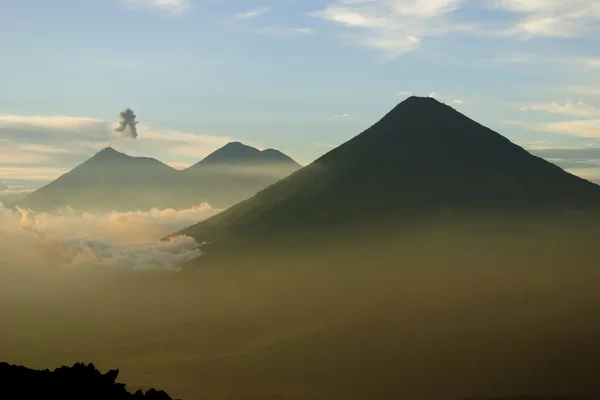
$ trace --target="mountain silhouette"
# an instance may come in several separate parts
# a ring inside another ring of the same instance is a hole
[[[225,208],[247,198],[299,168],[298,164],[281,153],[280,162],[273,158],[270,152],[265,152],[237,143],[232,143],[209,155],[205,164],[201,162],[183,171],[179,171],[153,158],[137,157],[128,156],[109,147],[102,150],[91,158],[49,184],[35,191],[20,202],[19,207],[41,211],[52,211],[62,207],[69,206],[78,211],[126,211],[172,208],[181,209],[208,202],[215,208]],[[255,156],[251,165],[240,163],[243,159],[238,151],[229,150],[243,147],[245,152],[256,152],[260,156]]]
[[[82,399],[95,400],[124,400],[128,399],[171,400],[167,393],[151,389],[146,392],[138,391],[134,394],[127,392],[125,384],[115,383],[120,370],[112,370],[104,374],[98,371],[94,365],[78,363],[70,367],[64,366],[53,371],[47,370],[40,371],[0,362],[0,398],[8,400],[45,399],[78,400]]]
[[[432,98],[411,97],[401,103],[367,130],[307,166],[243,202],[209,219],[178,233],[193,236],[196,240],[216,243],[227,237],[251,237],[260,240],[281,233],[307,232],[313,234],[345,225],[374,224],[380,220],[388,224],[443,212],[487,213],[496,212],[548,212],[554,210],[579,210],[600,205],[600,186],[570,174],[541,158],[532,155],[506,138]]]

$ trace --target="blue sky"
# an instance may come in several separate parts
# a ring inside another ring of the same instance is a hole
[[[364,130],[410,94],[435,97],[518,143],[581,176],[600,182],[600,0],[89,0],[1,0],[0,9],[0,180],[15,188],[32,188],[55,178],[112,142],[120,110],[130,106],[139,118],[139,139],[127,141],[118,149],[132,155],[152,156],[179,168],[193,163],[232,139],[263,148],[276,147],[305,164]]]

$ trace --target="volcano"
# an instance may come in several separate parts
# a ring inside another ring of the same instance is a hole
[[[499,134],[432,98],[409,97],[367,130],[303,168],[252,197],[209,219],[178,233],[191,236],[200,241],[218,242],[230,237],[243,237],[264,240],[282,234],[303,232],[312,234],[344,226],[396,222],[442,213],[535,213],[590,209],[600,205],[600,186],[570,174],[553,164],[531,154]]]

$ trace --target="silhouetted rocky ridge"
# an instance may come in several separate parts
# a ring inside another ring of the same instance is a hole
[[[103,375],[93,364],[76,363],[73,367],[64,366],[51,371],[47,369],[43,370],[34,370],[21,366],[11,365],[7,363],[0,363],[0,399],[8,400],[35,399],[78,400],[119,400],[124,399],[172,400],[166,392],[152,389],[145,392],[137,391],[134,395],[126,390],[126,385],[116,381],[120,370],[111,370]]]

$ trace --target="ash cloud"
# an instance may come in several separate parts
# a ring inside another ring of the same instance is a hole
[[[134,112],[129,108],[127,108],[120,113],[120,118],[119,127],[115,128],[115,132],[121,133],[121,138],[126,138],[137,139],[138,136],[136,116]]]

